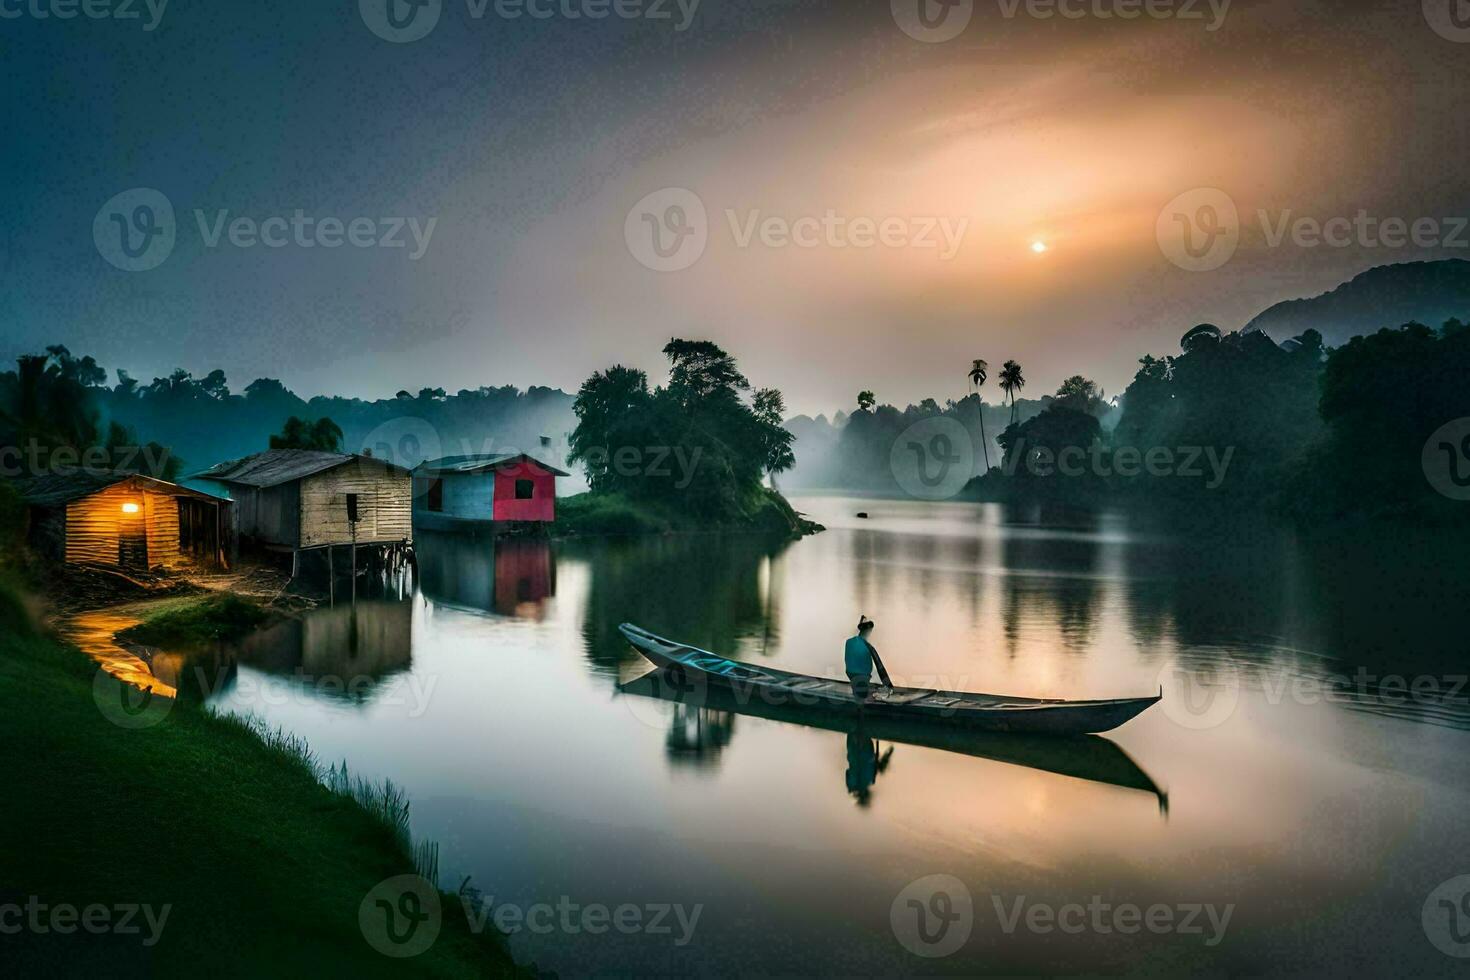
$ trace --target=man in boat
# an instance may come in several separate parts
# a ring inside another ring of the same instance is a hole
[[[862,614],[858,625],[857,634],[847,640],[844,651],[845,669],[850,681],[855,699],[862,701],[866,700],[869,694],[874,663],[877,652],[868,639],[874,629],[875,623]]]

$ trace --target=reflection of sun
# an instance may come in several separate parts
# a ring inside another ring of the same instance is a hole
[[[1033,253],[1040,254],[1048,251],[1048,247],[1045,242],[1038,240],[1032,243],[1030,247]]]

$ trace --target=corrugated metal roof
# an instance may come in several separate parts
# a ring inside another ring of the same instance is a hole
[[[75,470],[15,481],[17,492],[27,504],[40,507],[58,506],[81,499],[123,482],[136,480],[160,492],[181,496],[187,496],[219,502],[225,498],[204,493],[172,483],[134,473],[90,470]]]
[[[370,461],[405,474],[410,471],[386,461],[353,454],[314,450],[286,449],[274,449],[235,460],[223,462],[192,477],[195,478],[262,488],[275,486],[300,479],[356,461]]]
[[[568,477],[569,473],[525,453],[505,453],[452,456],[422,463],[414,472],[423,475],[434,473],[471,473],[491,469],[498,469],[523,461],[528,461],[559,477]]]

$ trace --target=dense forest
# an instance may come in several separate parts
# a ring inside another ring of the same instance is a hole
[[[197,377],[182,369],[144,384],[118,369],[115,383],[109,385],[109,372],[89,356],[75,356],[63,346],[52,346],[45,354],[21,357],[14,371],[0,372],[0,446],[37,447],[42,455],[61,448],[77,455],[92,447],[113,447],[117,464],[171,478],[200,471],[214,464],[282,444],[281,435],[293,418],[309,427],[329,418],[340,433],[340,447],[349,451],[367,450],[409,466],[438,456],[484,452],[527,451],[561,465],[574,421],[571,395],[549,388],[484,387],[450,394],[441,389],[423,389],[373,401],[335,397],[300,398],[275,379],[256,379],[239,392],[232,392],[222,369]],[[134,450],[140,435],[154,445],[149,453]]]
[[[1437,330],[1415,323],[1357,338],[1338,348],[1327,348],[1315,329],[1279,344],[1255,329],[1227,334],[1205,323],[1184,334],[1179,355],[1142,358],[1135,378],[1121,397],[1117,425],[1109,432],[1088,407],[1061,396],[1032,418],[1010,425],[999,438],[1005,452],[999,466],[971,482],[966,493],[982,499],[1039,500],[1084,504],[1114,501],[1169,505],[1206,512],[1261,510],[1290,515],[1308,524],[1367,516],[1463,523],[1466,509],[1437,488],[1427,459],[1458,469],[1461,446],[1425,447],[1445,424],[1470,418],[1470,327],[1453,318]],[[1441,461],[1434,451],[1446,447],[1449,457]]]
[[[258,379],[236,394],[218,369],[199,379],[182,370],[144,385],[119,370],[114,384],[96,361],[56,345],[0,374],[0,439],[6,476],[20,476],[80,465],[179,479],[222,460],[277,446],[366,450],[408,465],[446,454],[519,450],[578,467],[592,489],[606,497],[735,524],[772,505],[765,483],[912,496],[931,445],[963,450],[959,482],[930,497],[1087,504],[1136,502],[1204,512],[1263,510],[1314,523],[1365,516],[1445,522],[1466,520],[1457,498],[1462,467],[1470,467],[1470,439],[1427,445],[1441,426],[1470,418],[1470,327],[1453,318],[1435,329],[1414,322],[1329,347],[1315,328],[1279,344],[1257,329],[1226,333],[1207,323],[1186,332],[1175,355],[1144,355],[1127,391],[1111,399],[1084,375],[1069,377],[1054,394],[1021,399],[1026,383],[1021,365],[1008,360],[993,378],[985,360],[971,362],[965,397],[897,408],[862,390],[850,414],[786,420],[780,391],[753,388],[730,355],[708,341],[673,340],[663,349],[671,367],[666,382],[653,388],[643,371],[615,365],[588,378],[575,398],[548,387],[402,391],[393,399],[300,398],[273,379]],[[980,397],[988,380],[1002,389],[998,405]],[[936,422],[955,435],[926,436]]]
[[[792,433],[783,427],[784,401],[778,389],[755,389],[740,371],[736,359],[712,342],[673,339],[662,349],[671,366],[665,383],[651,388],[645,372],[619,365],[595,373],[581,386],[573,408],[578,421],[571,438],[570,462],[582,465],[593,494],[618,498],[636,505],[698,517],[711,523],[746,524],[766,517],[775,496],[765,488],[766,479],[793,466]]]

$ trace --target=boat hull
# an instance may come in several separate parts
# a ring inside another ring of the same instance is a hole
[[[716,654],[673,642],[628,623],[618,628],[640,654],[667,673],[670,681],[697,696],[701,686],[726,692],[738,700],[848,718],[898,719],[979,731],[1064,736],[1101,733],[1115,729],[1161,700],[1162,694],[1140,698],[1082,701],[1025,698],[921,688],[877,687],[865,701],[855,699],[847,682],[794,673],[730,660]]]

